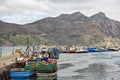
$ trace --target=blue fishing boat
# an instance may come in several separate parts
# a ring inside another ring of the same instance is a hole
[[[23,78],[12,78],[9,80],[37,80],[37,76],[35,74],[34,76]]]
[[[35,74],[35,71],[34,70],[30,70],[29,72],[29,70],[25,70],[22,68],[13,68],[10,72],[10,74],[11,78],[15,79],[20,78],[18,79],[23,78],[27,78]]]
[[[88,52],[103,52],[105,50],[94,48],[87,48]]]
[[[35,63],[33,61],[29,61],[26,65],[26,62],[18,62],[16,63],[16,67],[10,69],[10,77],[15,79],[16,78],[26,78],[30,77],[36,73],[35,68]]]

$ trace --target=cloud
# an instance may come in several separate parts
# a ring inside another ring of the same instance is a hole
[[[6,0],[0,0],[0,5],[2,5],[5,1]]]
[[[101,11],[103,11],[107,16],[108,17],[112,19],[120,20],[118,15],[120,14],[119,8],[118,5],[118,0],[114,0],[106,1],[108,0],[104,0],[100,1],[97,1],[94,3],[98,3],[93,5],[96,7],[96,10]]]
[[[92,15],[100,11],[104,12],[106,13],[108,17],[119,20],[120,20],[120,19],[118,19],[119,17],[120,12],[119,10],[119,6],[118,2],[120,2],[119,0],[108,0],[110,1],[106,0],[68,0],[70,1],[66,0],[0,0],[0,19],[4,21],[18,23],[27,23],[35,21],[45,17],[51,16],[54,17],[59,15],[63,13],[69,14],[75,12],[75,11],[79,11],[83,13],[88,16]]]
[[[0,18],[1,20],[10,22],[23,23],[29,22],[35,20],[39,20],[36,18],[40,18],[38,19],[45,17],[47,15],[47,11],[48,13],[51,9],[47,4],[47,3],[43,1],[44,2],[39,1],[41,2],[38,2],[34,0],[10,0],[12,1],[6,0],[6,2],[1,4],[0,7]]]
[[[91,0],[73,0],[75,1],[71,0],[48,0],[54,3],[83,3],[93,1]]]

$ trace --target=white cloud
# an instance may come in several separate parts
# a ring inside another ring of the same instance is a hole
[[[119,0],[112,0],[106,1],[108,0],[104,0],[102,1],[98,1],[98,4],[95,4],[96,8],[98,11],[102,11],[110,18],[115,19],[120,21],[119,16],[118,16],[120,13],[117,1]]]
[[[81,3],[85,3],[90,2],[95,0],[45,0],[48,1],[55,3],[59,3],[63,4],[68,3],[74,3],[72,4],[76,3],[74,4],[78,3],[76,4]]]
[[[88,16],[92,15],[100,11],[105,12],[106,15],[111,18],[118,20],[120,20],[119,17],[120,12],[119,10],[119,6],[120,8],[119,3],[120,1],[118,0],[0,0],[0,20],[11,22],[18,23],[27,23],[35,21],[48,16],[57,16],[63,13],[69,14],[75,12],[75,11],[79,11],[83,13]]]

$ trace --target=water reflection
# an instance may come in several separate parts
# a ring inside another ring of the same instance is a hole
[[[13,78],[9,80],[57,80],[57,74],[53,75],[55,76],[49,77],[37,77],[36,75],[28,78],[21,78],[19,79],[20,78],[15,79],[17,78],[13,79]]]

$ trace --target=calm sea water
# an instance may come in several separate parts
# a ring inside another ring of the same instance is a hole
[[[91,53],[78,54],[80,53],[67,54],[63,53],[64,54],[60,54],[60,59],[58,61],[58,68],[57,75],[55,79],[46,79],[39,77],[38,78],[34,77],[27,79],[17,79],[20,80],[120,80],[120,53],[119,51],[117,52],[105,52]],[[10,79],[13,80],[15,79]]]
[[[117,52],[104,52],[92,53],[76,54],[72,53],[74,54],[62,54],[60,55],[60,59],[58,61],[58,67],[59,67],[58,71],[57,75],[58,73],[58,80],[120,80],[120,53],[119,51]]]
[[[8,47],[3,47],[1,48],[0,46],[0,56],[4,56],[12,53],[13,51],[14,53],[16,49],[20,49],[21,51],[25,51],[27,47],[25,46],[18,46],[10,47],[12,46]],[[33,48],[31,47],[30,47],[31,49]]]

